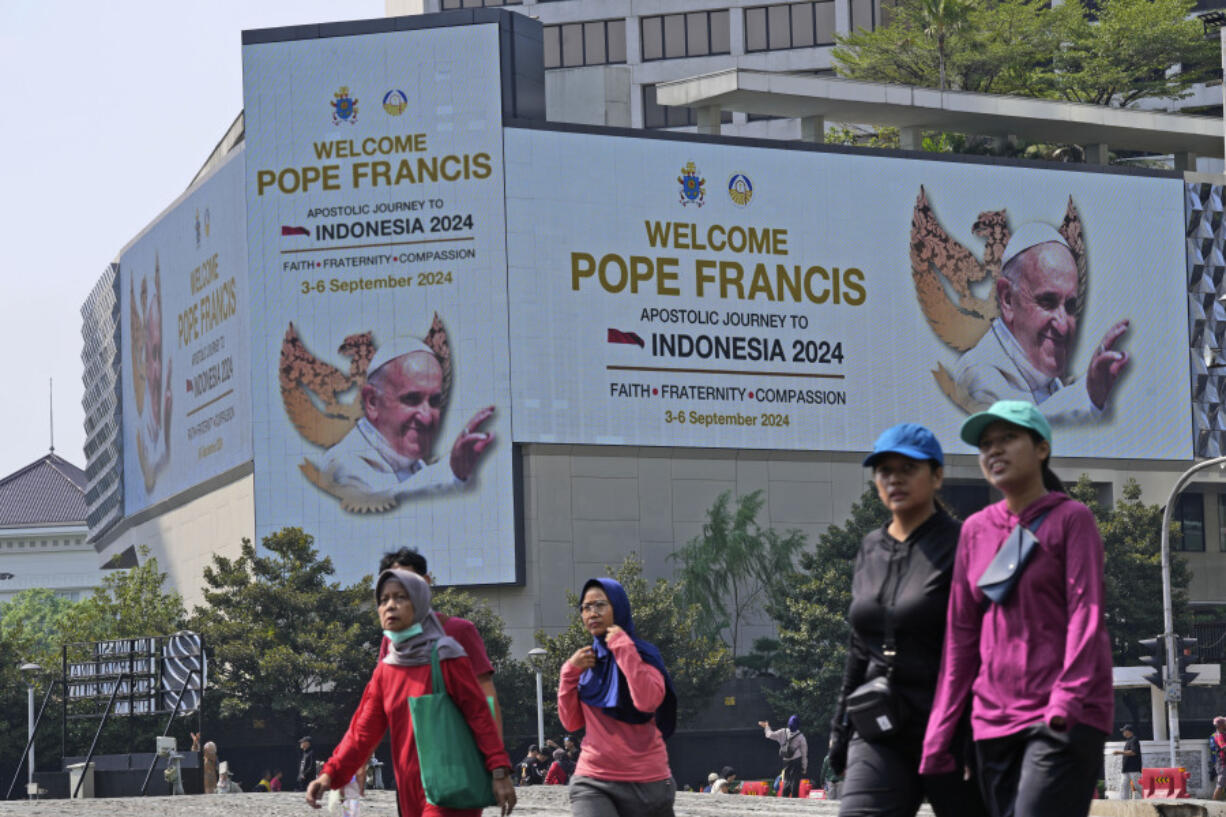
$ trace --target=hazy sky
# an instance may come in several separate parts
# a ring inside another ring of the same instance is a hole
[[[125,244],[185,188],[242,107],[241,36],[242,29],[383,16],[384,0],[212,0],[206,3],[154,2],[150,0],[0,0],[0,75],[5,81],[0,149],[4,186],[0,209],[0,243],[7,251],[0,304],[0,342],[6,398],[0,406],[0,477],[46,454],[50,441],[48,379],[54,378],[55,447],[58,454],[84,468],[80,307],[103,270]]]

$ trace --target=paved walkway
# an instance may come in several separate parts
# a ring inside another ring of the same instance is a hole
[[[324,810],[312,811],[299,793],[245,793],[233,795],[206,795],[175,797],[114,798],[75,801],[59,800],[0,802],[0,817],[232,817],[239,815],[254,817],[340,817]],[[737,817],[741,815],[808,815],[812,817],[836,817],[838,804],[815,800],[793,800],[739,796],[722,797],[681,792],[677,794],[676,817]],[[513,814],[519,817],[570,817],[566,787],[541,787],[518,789],[519,802]],[[363,802],[361,817],[396,817],[394,794],[386,791],[371,791]],[[482,817],[496,817],[495,809],[487,809]]]

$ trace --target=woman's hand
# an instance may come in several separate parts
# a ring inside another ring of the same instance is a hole
[[[509,776],[499,779],[492,779],[492,785],[493,793],[499,810],[499,814],[505,816],[510,815],[517,802],[517,797],[514,786]]]
[[[586,670],[595,666],[596,660],[593,648],[589,645],[581,648],[574,653],[568,660],[569,665],[581,670]]]
[[[604,636],[606,641],[615,634],[622,631],[622,629],[619,625],[611,624],[608,628]]]
[[[331,779],[329,774],[323,773],[308,785],[306,792],[306,802],[313,808],[318,809],[322,806],[318,799],[322,797],[331,789]]]

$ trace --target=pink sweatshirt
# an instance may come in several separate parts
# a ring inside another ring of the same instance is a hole
[[[665,780],[671,777],[665,744],[654,720],[639,724],[621,722],[582,702],[578,693],[578,683],[583,671],[574,667],[567,661],[562,666],[558,691],[558,717],[567,732],[586,729],[575,774],[602,780],[646,783]],[[606,642],[628,684],[633,706],[643,712],[654,712],[664,700],[666,688],[663,675],[655,668],[643,662],[631,638],[622,630],[609,637]]]
[[[1031,725],[1063,716],[1070,727],[1077,722],[1111,734],[1113,712],[1112,660],[1110,643],[1104,620],[1103,545],[1091,511],[1060,493],[1048,493],[1015,516],[1003,500],[969,517],[962,528],[953,574],[941,671],[925,738],[920,773],[933,774],[956,770],[950,744],[968,698],[972,697],[971,722],[975,741],[1012,735]],[[1019,520],[1028,524],[1045,511],[1049,512],[1037,534],[1040,544],[1004,606],[989,603],[975,584]]]

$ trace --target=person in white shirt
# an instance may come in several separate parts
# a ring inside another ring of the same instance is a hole
[[[999,400],[1027,400],[1036,404],[1051,423],[1079,423],[1097,421],[1108,409],[1110,395],[1130,359],[1127,353],[1114,348],[1130,325],[1128,319],[1113,324],[1095,349],[1084,377],[1079,380],[1066,376],[1081,310],[1078,267],[1066,239],[1047,224],[1033,223],[1022,226],[1012,235],[1003,254],[1001,273],[996,282],[996,295],[1000,313],[981,340],[960,358],[953,373],[957,386],[985,407]]]
[[[445,492],[465,487],[473,475],[483,452],[492,444],[495,435],[478,430],[494,413],[493,405],[480,410],[467,423],[453,445],[448,461],[431,462],[431,450],[440,425],[443,406],[443,370],[438,358],[428,346],[419,341],[400,341],[380,347],[370,362],[367,379],[360,394],[364,415],[341,441],[326,451],[317,467],[330,490],[349,506],[364,510],[390,507],[410,495]]]

